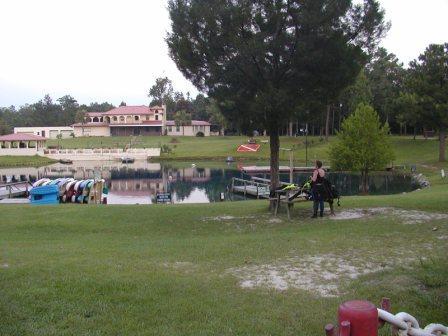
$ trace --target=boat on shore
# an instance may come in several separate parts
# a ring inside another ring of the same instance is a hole
[[[127,164],[134,163],[135,161],[135,159],[130,157],[123,157],[122,156],[121,161],[123,164]]]

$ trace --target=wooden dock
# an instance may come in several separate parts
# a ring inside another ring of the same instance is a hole
[[[12,198],[10,199],[6,198],[1,200],[0,199],[0,204],[29,204],[30,202],[31,201],[27,198]]]
[[[261,182],[257,182],[253,180],[247,180],[236,178],[232,178],[231,192],[239,194],[243,194],[245,196],[250,196],[258,198],[269,198],[270,191],[270,187],[268,183]]]
[[[25,197],[29,194],[28,193],[32,186],[28,181],[25,182],[14,182],[2,184],[0,184],[0,200],[21,197]]]

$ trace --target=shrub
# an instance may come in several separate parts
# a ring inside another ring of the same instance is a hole
[[[362,188],[363,192],[368,192],[368,175],[371,171],[384,169],[386,165],[394,159],[394,154],[389,141],[389,129],[388,124],[381,125],[377,112],[370,105],[360,104],[354,113],[343,122],[341,130],[337,135],[337,140],[330,147],[330,157],[332,169],[337,170],[359,171],[362,176]]]

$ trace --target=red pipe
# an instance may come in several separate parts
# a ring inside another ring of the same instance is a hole
[[[340,336],[378,336],[378,310],[372,302],[356,300],[358,301],[349,301],[340,305],[338,312],[338,318],[340,329]]]

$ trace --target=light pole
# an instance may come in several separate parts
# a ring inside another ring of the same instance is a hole
[[[293,181],[294,170],[293,155],[293,149],[281,148],[280,149],[280,150],[289,152],[289,162],[290,168],[289,166],[290,173],[289,171],[290,182],[292,185]]]

